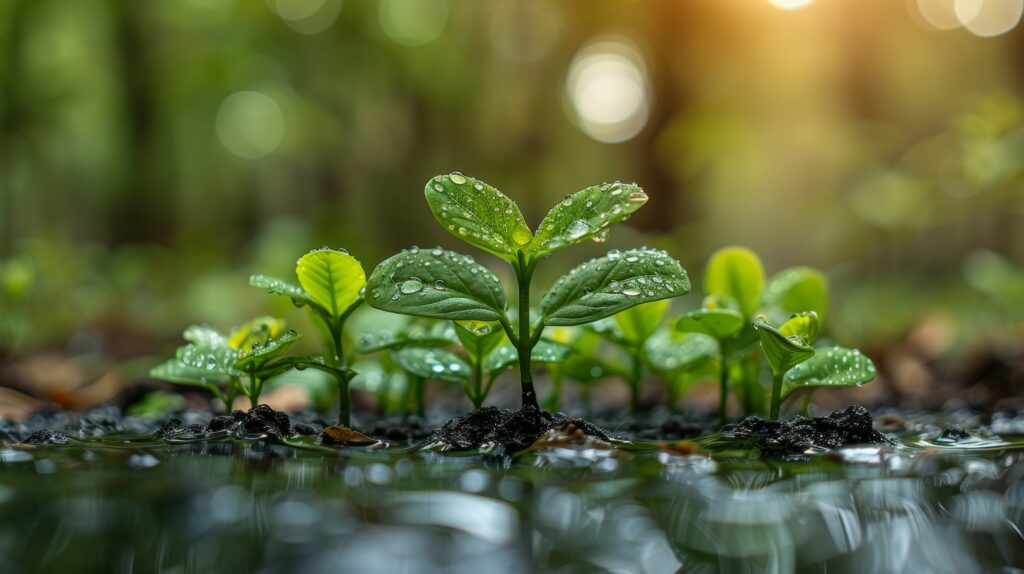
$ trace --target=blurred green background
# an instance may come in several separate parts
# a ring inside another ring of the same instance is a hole
[[[927,351],[920,360],[967,361],[974,349],[1017,345],[1024,333],[1024,34],[1020,0],[512,0],[481,2],[469,0],[1,0],[0,10],[0,289],[0,383],[16,386],[26,380],[25,359],[36,356],[143,362],[172,348],[185,324],[201,321],[226,329],[257,313],[287,312],[287,306],[246,285],[253,271],[291,277],[296,256],[322,244],[349,249],[370,270],[379,260],[410,244],[462,247],[434,222],[422,198],[422,186],[432,175],[458,170],[489,182],[513,197],[533,224],[563,195],[602,181],[637,181],[652,200],[605,244],[560,254],[544,270],[543,284],[571,264],[609,248],[646,244],[667,249],[686,265],[698,286],[706,256],[721,245],[742,244],[760,252],[770,273],[795,263],[819,266],[829,274],[835,294],[829,328],[833,338],[880,356],[908,341]],[[693,295],[678,308],[700,304]]]

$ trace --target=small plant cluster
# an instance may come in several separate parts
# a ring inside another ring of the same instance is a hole
[[[586,396],[595,381],[610,377],[623,377],[631,387],[631,410],[638,410],[640,388],[649,371],[667,380],[672,405],[696,381],[716,376],[721,387],[720,415],[725,422],[729,395],[734,394],[746,413],[779,414],[781,402],[798,389],[862,384],[874,377],[874,365],[857,350],[830,345],[813,346],[827,312],[827,284],[821,272],[803,267],[788,269],[765,281],[762,263],[752,251],[734,246],[714,253],[705,272],[703,305],[665,325],[671,299],[690,292],[690,281],[681,264],[663,251],[647,248],[611,252],[579,265],[558,279],[535,303],[531,297],[535,270],[550,254],[588,241],[604,242],[611,226],[626,219],[649,199],[636,184],[604,183],[567,196],[552,208],[535,230],[529,227],[515,202],[492,186],[457,172],[432,178],[425,187],[426,200],[437,221],[454,236],[509,263],[517,284],[512,305],[499,277],[470,257],[442,248],[408,248],[380,263],[367,278],[359,262],[343,250],[317,249],[298,259],[296,270],[298,285],[266,275],[253,275],[249,283],[309,309],[322,333],[323,351],[321,355],[285,356],[286,349],[300,337],[279,318],[257,318],[226,335],[205,326],[188,327],[176,357],[152,369],[154,378],[204,387],[229,405],[240,392],[256,405],[265,381],[287,370],[313,368],[327,372],[336,382],[340,423],[349,425],[353,354],[372,355],[406,375],[405,409],[424,413],[424,382],[432,380],[461,385],[474,408],[481,408],[500,374],[518,365],[522,408],[541,409],[533,379],[533,365],[546,364],[551,387],[543,406],[557,410],[564,380],[579,381]],[[412,317],[403,329],[364,333],[347,356],[345,322],[364,301],[378,310]],[[605,358],[604,343],[618,348],[624,362]],[[771,376],[771,385],[762,384],[763,356]],[[383,388],[380,401],[386,406],[388,389]]]

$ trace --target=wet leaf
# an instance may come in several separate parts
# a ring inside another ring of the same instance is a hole
[[[227,348],[231,347],[228,341],[228,338],[218,331],[206,325],[191,325],[184,330],[183,335],[184,339],[192,343],[202,350],[209,350],[219,348]]]
[[[817,314],[813,311],[809,311],[795,314],[779,327],[779,332],[789,338],[797,337],[808,344],[812,344],[816,340],[819,328],[819,324]]]
[[[234,364],[235,369],[246,372],[257,372],[270,361],[282,353],[301,336],[293,330],[288,330],[275,337],[262,342],[254,341],[247,346],[239,350],[238,357]]]
[[[433,177],[425,186],[425,196],[436,220],[453,235],[464,241],[509,261],[516,261],[518,252],[531,242],[533,236],[515,202],[493,187],[479,180],[457,173]]]
[[[465,382],[469,378],[470,367],[461,359],[453,353],[444,349],[411,347],[407,347],[396,351],[392,355],[393,359],[404,371],[423,378],[455,383]]]
[[[483,358],[505,339],[505,334],[499,323],[493,322],[468,321],[453,322],[456,335],[469,356],[479,359]]]
[[[299,286],[278,278],[266,275],[258,274],[250,276],[249,282],[252,286],[263,289],[272,294],[282,295],[290,298],[296,305],[316,305],[313,299]]]
[[[639,344],[648,339],[660,325],[670,305],[669,300],[664,299],[635,306],[618,313],[613,317],[623,337],[634,344]]]
[[[765,280],[763,266],[757,255],[751,250],[741,247],[727,247],[714,253],[708,263],[704,283],[705,294],[729,297],[736,301],[744,317],[751,317],[757,309]]]
[[[745,325],[745,320],[739,312],[726,308],[709,309],[705,308],[685,314],[676,321],[676,329],[682,332],[701,333],[708,335],[719,341],[723,340],[737,333]]]
[[[663,374],[667,374],[691,369],[702,362],[716,357],[719,352],[719,344],[713,337],[702,333],[687,332],[674,335],[667,329],[663,329],[653,335],[647,342],[645,346],[645,351],[648,363],[654,371]]]
[[[228,340],[228,344],[234,349],[250,349],[253,343],[263,344],[276,337],[280,336],[285,330],[286,323],[281,319],[267,316],[256,318],[233,330]]]
[[[818,270],[807,267],[794,267],[782,271],[776,274],[769,280],[762,296],[764,304],[770,308],[774,307],[785,313],[796,313],[806,311],[813,311],[817,313],[820,322],[824,322],[828,309],[828,286],[826,277]]]
[[[210,327],[203,325],[192,325],[185,329],[183,337],[189,344],[179,347],[175,357],[151,369],[149,373],[153,378],[170,382],[214,389],[219,385],[226,383],[233,377],[237,377],[243,374],[232,367],[237,358],[237,351],[229,345],[227,337]]]
[[[396,313],[441,319],[495,321],[502,317],[507,306],[506,296],[498,278],[471,258],[436,247],[432,249],[410,248],[384,261],[374,270],[367,285],[366,297],[369,304],[375,308]]]
[[[601,242],[607,234],[610,226],[625,220],[648,200],[648,197],[638,185],[617,182],[593,186],[567,196],[550,210],[541,223],[530,246],[530,250],[534,257],[551,253],[592,239]]]
[[[640,304],[684,295],[690,291],[690,281],[680,263],[660,250],[643,248],[621,252],[614,251],[603,257],[586,262],[573,269],[569,274],[562,276],[544,296],[539,304],[544,325],[559,326],[579,325],[605,318]]]
[[[785,372],[814,355],[815,351],[808,343],[797,336],[788,337],[767,323],[762,317],[755,322],[755,327],[764,353],[774,374],[778,375]]]
[[[870,381],[875,377],[876,371],[873,362],[858,350],[835,346],[817,350],[814,356],[790,369],[784,377],[782,394],[783,398],[803,387],[826,387],[859,386]]]
[[[541,339],[534,347],[531,353],[531,363],[559,363],[566,360],[572,353],[572,348],[566,345]],[[505,344],[496,348],[488,357],[484,368],[492,377],[518,364],[518,354],[516,348],[510,344]]]
[[[320,442],[323,444],[330,444],[346,446],[372,446],[383,445],[382,441],[373,438],[342,425],[337,425],[324,428],[320,436]]]
[[[341,317],[353,304],[360,300],[360,291],[366,284],[365,272],[358,261],[346,252],[327,249],[320,249],[309,252],[297,261],[296,273],[301,286],[311,299],[335,318]]]
[[[383,330],[377,333],[366,333],[360,337],[358,345],[358,353],[367,354],[390,349],[396,349],[408,346],[427,347],[444,347],[458,342],[454,328],[448,323],[434,323],[428,326],[416,325],[404,330]]]
[[[573,355],[559,366],[562,375],[570,379],[586,384],[610,377],[623,377],[627,376],[627,370],[623,367],[592,356]]]

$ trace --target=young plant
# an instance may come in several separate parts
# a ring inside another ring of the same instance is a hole
[[[648,359],[645,348],[648,341],[660,325],[669,307],[669,300],[660,300],[632,307],[613,316],[612,320],[593,324],[593,330],[621,349],[629,358],[629,366],[627,380],[630,390],[630,412],[636,414],[639,410],[639,396]]]
[[[704,304],[701,309],[688,313],[678,319],[675,326],[677,330],[684,333],[703,334],[713,339],[717,344],[717,351],[719,363],[719,374],[720,393],[719,412],[720,420],[723,425],[727,422],[728,378],[728,362],[730,341],[737,335],[746,323],[742,314],[736,310],[719,306],[714,296],[705,298]]]
[[[338,408],[340,424],[350,425],[350,395],[349,384],[355,373],[350,370],[344,350],[344,331],[345,323],[352,313],[363,301],[363,289],[366,284],[365,274],[359,262],[346,251],[321,248],[303,255],[297,262],[296,270],[299,286],[284,280],[264,275],[254,275],[250,277],[250,284],[274,294],[288,296],[297,307],[308,307],[323,330],[325,351],[321,360],[315,357],[299,366],[328,367],[323,369],[335,377],[338,390]]]
[[[193,325],[185,330],[183,337],[188,343],[178,349],[175,357],[151,369],[150,376],[173,383],[200,387],[209,391],[222,401],[229,411],[238,391],[249,397],[253,407],[257,406],[265,381],[282,371],[282,363],[273,361],[300,337],[294,330],[286,330],[283,320],[267,317],[261,317],[250,321],[227,336],[207,326]]]
[[[453,235],[510,263],[519,286],[516,325],[507,317],[508,303],[499,278],[467,256],[437,248],[427,249],[409,248],[379,264],[367,282],[367,301],[376,308],[397,313],[442,319],[499,322],[514,347],[519,367],[523,408],[539,409],[531,371],[531,356],[546,326],[574,326],[596,321],[643,303],[680,296],[690,291],[689,280],[681,265],[662,251],[644,248],[613,253],[582,264],[558,280],[541,299],[537,321],[531,323],[530,308],[531,282],[538,263],[549,254],[589,240],[604,241],[610,226],[624,220],[649,199],[639,186],[619,183],[594,186],[568,196],[549,212],[535,232],[531,231],[515,202],[487,183],[456,173],[432,178],[425,187],[426,200],[438,222]]]
[[[707,378],[710,365],[719,353],[719,347],[714,338],[705,334],[689,332],[676,332],[667,328],[660,328],[648,339],[645,348],[645,353],[650,369],[666,382],[670,407],[674,407],[680,397],[694,382]]]

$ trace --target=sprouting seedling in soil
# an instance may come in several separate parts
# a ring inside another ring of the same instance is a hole
[[[665,381],[670,407],[674,407],[680,398],[695,382],[708,378],[710,368],[719,353],[719,346],[714,338],[706,334],[690,332],[678,332],[668,328],[660,328],[648,339],[645,348],[645,353],[650,369]]]
[[[324,369],[335,377],[338,389],[338,407],[340,424],[350,425],[350,398],[349,384],[354,373],[348,368],[348,360],[344,352],[344,328],[346,320],[363,301],[362,291],[366,283],[365,273],[358,261],[344,250],[332,250],[325,247],[311,251],[297,260],[296,270],[299,286],[281,279],[262,275],[253,275],[250,279],[250,284],[272,293],[289,297],[296,306],[309,308],[322,327],[325,334],[325,350],[322,361],[312,361],[307,364],[296,364],[301,368],[307,366],[318,368],[324,364]]]
[[[678,319],[676,323],[676,329],[685,333],[701,333],[714,339],[718,347],[720,395],[719,410],[720,421],[724,425],[727,419],[729,343],[747,322],[738,310],[718,306],[713,295],[705,299],[704,306],[700,309],[686,314]]]
[[[773,419],[778,419],[781,405],[784,377],[789,370],[814,356],[815,350],[811,345],[817,334],[818,327],[817,314],[812,311],[794,316],[780,327],[776,328],[770,325],[765,316],[760,316],[754,324],[758,334],[761,346],[772,373],[771,398],[769,416]]]
[[[425,403],[426,381],[431,380],[460,384],[464,386],[468,386],[470,367],[460,358],[450,351],[439,348],[417,347],[406,347],[392,352],[392,357],[398,366],[407,374],[409,386],[408,390],[413,397],[416,413],[421,417],[425,415]]]
[[[201,387],[210,391],[230,409],[236,395],[240,392],[249,397],[253,407],[257,405],[265,381],[282,371],[282,364],[274,360],[300,337],[295,331],[286,330],[283,320],[268,317],[262,317],[250,321],[227,336],[207,326],[194,325],[187,328],[183,336],[188,343],[178,349],[175,357],[151,369],[150,373],[152,377],[174,383]]]
[[[469,257],[438,248],[428,249],[409,248],[379,264],[367,283],[367,301],[376,308],[392,312],[443,319],[499,322],[514,347],[519,365],[523,407],[539,408],[531,373],[531,354],[546,326],[570,326],[591,323],[642,303],[679,296],[689,292],[689,280],[681,265],[662,251],[645,248],[616,252],[582,264],[558,280],[540,301],[538,319],[531,325],[530,310],[531,281],[538,262],[548,254],[589,240],[604,241],[610,226],[626,219],[649,198],[638,186],[620,183],[596,185],[565,197],[546,216],[535,232],[531,231],[515,202],[487,183],[456,173],[432,178],[425,187],[425,197],[437,221],[453,235],[507,261],[514,269],[518,288],[516,327],[507,316],[508,302],[499,278]]]
[[[646,348],[647,342],[659,327],[669,307],[669,300],[659,300],[632,307],[613,316],[612,320],[594,324],[593,329],[613,344],[621,348],[629,358],[628,374],[626,379],[630,389],[630,412],[636,414],[639,410],[639,398],[648,359]]]

